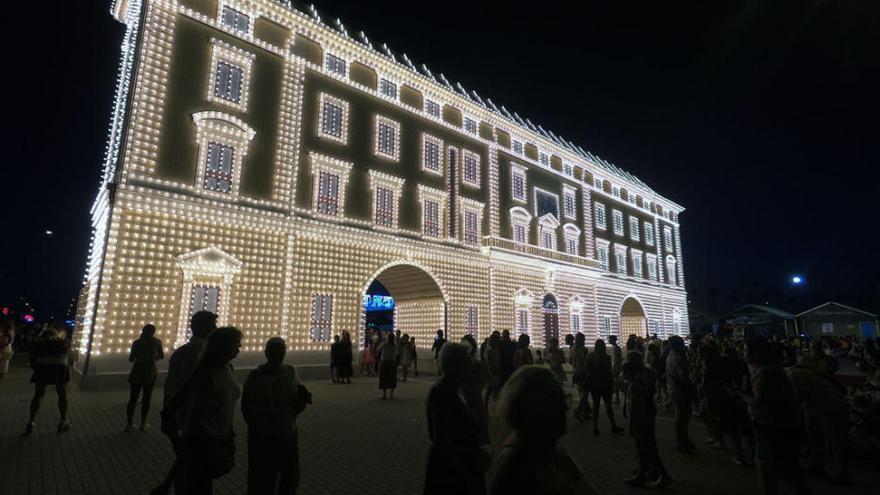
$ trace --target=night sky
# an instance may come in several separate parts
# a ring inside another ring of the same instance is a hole
[[[637,175],[662,195],[688,208],[681,216],[686,284],[695,307],[718,313],[746,302],[768,302],[796,312],[827,298],[880,312],[880,126],[876,120],[880,112],[880,2],[860,0],[773,0],[648,2],[624,0],[609,2],[540,1],[527,3],[459,1],[433,2],[354,0],[315,2],[327,23],[339,16],[351,33],[363,29],[375,45],[386,42],[391,48],[506,107]],[[0,305],[11,305],[23,297],[43,316],[62,316],[81,282],[90,233],[88,210],[95,196],[107,133],[123,27],[109,16],[110,0],[12,3],[6,18],[16,19],[17,39],[7,42],[7,80],[15,91],[6,95],[4,148],[13,152],[3,160],[2,255],[0,259]],[[793,274],[804,274],[808,284],[794,289],[788,282]]]

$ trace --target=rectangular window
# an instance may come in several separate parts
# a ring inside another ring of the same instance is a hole
[[[648,257],[647,264],[648,279],[655,281],[657,280],[656,262],[656,258]]]
[[[523,144],[522,142],[517,140],[513,140],[512,145],[514,154],[522,155],[523,153]]]
[[[608,271],[609,267],[609,261],[608,250],[607,246],[603,246],[599,245],[601,246],[597,246],[597,253],[600,265],[600,269]]]
[[[221,22],[223,26],[238,31],[245,32],[249,32],[249,16],[243,13],[228,7],[224,7],[223,9]]]
[[[529,317],[527,308],[517,308],[516,313],[516,334],[527,334],[529,329]]]
[[[466,327],[465,332],[470,335],[477,336],[479,329],[479,309],[477,305],[472,305],[467,307],[466,312]]]
[[[214,96],[236,103],[241,103],[242,84],[244,72],[242,68],[231,64],[225,61],[219,61],[216,68],[214,91]]]
[[[329,97],[323,99],[322,108],[321,132],[326,136],[340,140],[344,140],[344,109],[341,101]]]
[[[375,221],[377,225],[389,227],[393,227],[394,199],[394,192],[390,189],[377,186],[376,190]]]
[[[464,228],[463,233],[464,241],[466,244],[475,246],[479,244],[479,228],[478,215],[476,212],[469,210],[465,210],[463,215],[464,217]]]
[[[193,285],[191,292],[191,314],[201,311],[208,311],[217,314],[219,309],[220,287],[209,285]]]
[[[581,331],[581,321],[580,314],[576,313],[570,313],[570,333],[575,334]]]
[[[619,186],[612,186],[612,195],[619,198],[621,195],[621,191]]]
[[[576,198],[575,191],[566,189],[564,192],[564,213],[566,217],[576,218]]]
[[[430,116],[439,118],[441,110],[440,105],[436,102],[431,100],[425,99],[425,112]]]
[[[645,222],[644,225],[645,239],[645,243],[649,246],[653,246],[655,241],[654,240],[654,228],[653,224],[649,222]]]
[[[543,248],[552,250],[555,249],[554,235],[550,232],[543,231],[542,234],[542,244],[541,244]]]
[[[526,201],[526,182],[525,171],[521,169],[512,169],[512,195],[515,200]]]
[[[318,203],[317,208],[319,213],[336,216],[338,212],[338,201],[339,179],[337,175],[321,171],[319,177],[319,186]]]
[[[425,135],[423,140],[424,144],[423,149],[424,153],[423,160],[423,169],[442,174],[441,165],[441,154],[442,142],[439,140],[430,136]]]
[[[596,227],[603,230],[607,228],[607,219],[605,207],[602,203],[594,203],[595,219]]]
[[[234,148],[229,146],[209,141],[207,151],[205,175],[203,187],[208,190],[226,193],[230,193],[232,189],[233,173]]]
[[[440,237],[439,221],[440,223],[439,204],[436,200],[426,199],[423,202],[423,234],[430,237]]]
[[[639,219],[634,216],[630,216],[629,219],[630,234],[630,238],[635,241],[639,241],[640,237]]]
[[[634,254],[632,255],[633,275],[637,278],[643,278],[642,259],[641,255]]]
[[[549,156],[548,154],[544,152],[540,152],[539,155],[539,161],[541,165],[545,166],[549,166]]]
[[[398,91],[397,84],[389,80],[382,78],[380,81],[379,86],[380,94],[388,98],[397,99]]]
[[[614,233],[621,236],[624,235],[624,223],[623,216],[622,212],[617,210],[613,210],[613,223]]]
[[[563,173],[568,176],[573,176],[573,167],[571,164],[567,163],[563,163]]]
[[[577,255],[577,240],[573,238],[567,238],[566,241],[566,253],[572,255]]]
[[[347,73],[347,65],[345,60],[339,57],[329,53],[326,53],[325,68],[330,72],[344,77]]]
[[[664,249],[667,251],[673,251],[673,239],[672,230],[668,226],[664,226],[663,230],[664,236]]]
[[[311,314],[310,336],[312,341],[317,342],[329,342],[332,329],[332,318],[333,296],[329,294],[317,294],[313,294]]]
[[[377,116],[376,123],[376,154],[396,161],[398,158],[398,136],[399,124],[384,118]]]
[[[463,171],[462,177],[465,183],[476,187],[480,186],[479,156],[477,154],[467,151],[463,151],[463,159],[462,163]]]
[[[612,331],[612,324],[611,317],[607,316],[603,316],[603,329],[606,335],[611,335]]]
[[[625,275],[627,274],[627,267],[626,252],[623,250],[617,250],[615,254],[616,254],[616,270],[618,274]]]
[[[535,188],[535,215],[538,219],[549,213],[555,218],[559,220],[559,200],[558,195],[550,193],[540,189]]]
[[[677,285],[676,268],[675,260],[670,256],[667,260],[666,265],[668,280],[669,285]]]
[[[602,190],[603,188],[603,179],[596,177],[593,180],[594,187],[597,189]]]
[[[526,226],[521,224],[516,224],[513,226],[514,236],[514,241],[523,244],[527,243]]]
[[[477,134],[478,128],[476,120],[469,118],[465,117],[464,122],[464,127],[465,131],[471,134]]]

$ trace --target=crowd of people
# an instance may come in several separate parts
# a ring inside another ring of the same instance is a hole
[[[578,466],[558,441],[567,430],[566,419],[570,407],[577,422],[592,421],[593,435],[600,435],[600,408],[602,404],[611,434],[630,433],[638,463],[626,484],[643,487],[664,487],[674,483],[657,442],[655,422],[659,411],[674,413],[675,448],[684,455],[698,455],[699,448],[690,437],[692,416],[701,417],[708,435],[702,448],[731,451],[733,463],[756,469],[764,494],[774,494],[783,480],[798,493],[809,493],[803,471],[823,472],[835,483],[850,484],[848,435],[855,394],[880,392],[880,353],[874,340],[786,338],[782,339],[705,337],[688,345],[682,337],[628,336],[622,348],[615,336],[595,340],[590,348],[583,333],[548,340],[544,349],[533,349],[528,334],[513,338],[509,330],[494,331],[479,344],[471,334],[451,343],[440,329],[431,347],[438,377],[426,401],[429,453],[425,476],[424,494],[589,493],[590,489]],[[297,417],[311,402],[311,394],[300,381],[294,368],[284,364],[286,341],[275,336],[265,344],[265,363],[250,372],[242,387],[236,381],[231,364],[241,346],[241,332],[233,327],[217,328],[215,314],[203,311],[192,315],[190,340],[171,354],[164,387],[161,429],[169,438],[177,458],[155,493],[211,494],[213,481],[231,471],[235,460],[234,411],[238,402],[247,425],[248,494],[295,493],[300,479]],[[66,410],[70,347],[64,325],[45,327],[29,348],[35,390],[25,434],[31,434],[46,390],[53,386],[58,394],[59,433],[71,429]],[[406,380],[412,366],[418,374],[416,341],[407,334],[373,332],[365,338],[360,360],[362,375],[377,375],[381,399],[393,399],[398,380]],[[131,347],[130,397],[126,409],[126,431],[135,431],[134,412],[141,401],[140,430],[146,429],[152,391],[158,377],[157,362],[165,358],[155,327],[147,324]],[[354,353],[350,332],[342,332],[329,347],[332,383],[351,383]],[[489,436],[489,408],[508,425],[511,434],[495,450]],[[14,328],[0,320],[0,360],[14,339]],[[838,372],[844,360],[865,378],[855,382]],[[622,403],[622,424],[612,404]]]

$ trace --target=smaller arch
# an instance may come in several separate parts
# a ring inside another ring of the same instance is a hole
[[[559,307],[558,301],[552,293],[548,293],[544,295],[542,302],[542,307],[544,311],[558,311]]]
[[[242,120],[232,115],[222,112],[212,111],[197,112],[192,114],[192,119],[197,129],[213,127],[218,128],[235,135],[237,137],[244,138],[248,141],[252,140],[256,133],[255,130]]]
[[[509,212],[511,219],[519,221],[528,223],[532,220],[532,216],[530,212],[526,209],[520,206],[515,206],[510,208]]]
[[[526,288],[521,288],[514,293],[514,301],[517,306],[524,306],[531,305],[534,300],[534,294]]]
[[[569,222],[563,225],[563,230],[567,236],[576,237],[581,235],[581,229],[574,224]]]

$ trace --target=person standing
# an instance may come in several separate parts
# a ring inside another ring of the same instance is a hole
[[[410,344],[410,336],[407,334],[403,334],[400,344],[399,350],[400,356],[401,376],[401,380],[405,382],[408,378],[409,368],[412,361],[412,352]]]
[[[563,366],[565,361],[564,352],[560,348],[558,339],[554,338],[549,341],[549,346],[546,352],[546,357],[550,370],[558,380],[560,384],[564,384],[568,380]]]
[[[68,404],[67,387],[70,379],[69,368],[69,343],[65,337],[66,329],[62,324],[58,324],[53,327],[48,327],[42,331],[31,349],[31,365],[34,370],[30,381],[35,384],[35,393],[31,402],[29,420],[24,434],[29,435],[33,432],[37,415],[47,387],[51,385],[55,387],[58,398],[58,409],[60,417],[57,429],[59,433],[70,431],[70,423],[67,417]]]
[[[157,369],[156,362],[164,358],[163,342],[155,337],[156,327],[151,324],[147,324],[142,329],[140,337],[133,342],[130,350],[129,361],[133,363],[128,379],[130,386],[130,396],[126,411],[127,417],[126,432],[134,431],[133,418],[138,399],[142,393],[141,418],[140,430],[145,431],[148,427],[146,422],[150,405],[153,387],[157,378]]]
[[[612,335],[608,337],[611,348],[610,358],[611,356],[612,378],[613,403],[618,404],[620,403],[620,379],[623,361],[623,357],[621,347],[617,344],[618,339],[616,335]],[[632,334],[629,339],[628,346],[630,341],[634,343],[634,337]]]
[[[500,349],[501,341],[501,334],[496,330],[489,335],[485,353],[485,362],[487,373],[487,383],[484,403],[487,409],[490,398],[496,398],[501,386],[502,373],[501,364],[501,353]]]
[[[438,364],[439,354],[443,346],[447,343],[447,339],[445,338],[443,330],[438,329],[432,346],[432,350],[434,353],[434,357],[435,369],[439,375],[439,368]]]
[[[337,366],[336,362],[338,357],[340,339],[339,335],[334,335],[333,341],[330,346],[330,364],[331,380],[333,384],[339,383],[337,376]]]
[[[566,396],[560,384],[548,369],[535,366],[524,366],[515,372],[504,387],[499,402],[500,415],[511,429],[511,433],[495,456],[493,474],[489,484],[489,495],[524,494],[547,494],[586,495],[592,492],[577,465],[559,442],[560,437],[566,432]],[[463,493],[453,491],[447,493]]]
[[[379,388],[382,392],[380,398],[384,401],[387,397],[388,392],[390,389],[390,398],[394,399],[394,390],[397,384],[397,356],[398,356],[394,333],[388,332],[385,342],[379,345],[377,352],[377,357],[379,365]]]
[[[792,381],[781,366],[782,356],[765,338],[754,337],[746,344],[746,353],[751,371],[751,389],[748,393],[728,387],[728,392],[737,395],[748,404],[749,413],[752,419],[755,438],[756,465],[763,494],[768,495],[777,493],[780,478],[785,478],[798,495],[805,495],[810,493],[803,476],[799,462],[800,449],[803,432],[802,417],[798,406],[797,393]]]
[[[587,359],[589,354],[585,344],[585,335],[579,331],[574,338],[574,344],[571,350],[570,355],[571,363],[573,367],[572,382],[578,389],[579,399],[574,415],[577,420],[582,423],[585,418],[590,418],[592,414],[588,398],[586,366]]]
[[[506,329],[502,331],[500,347],[501,369],[501,381],[500,386],[503,387],[509,377],[512,375],[516,368],[515,363],[515,356],[517,348],[517,344],[512,341],[510,331]]]
[[[688,431],[692,413],[692,403],[695,398],[695,389],[690,377],[690,368],[688,358],[683,339],[678,336],[671,336],[669,340],[670,352],[666,362],[666,373],[668,388],[675,410],[676,450],[691,454],[696,453],[696,447],[690,439]]]
[[[350,334],[346,329],[342,333],[342,338],[338,346],[338,351],[336,363],[336,377],[339,383],[351,384],[350,380],[353,375],[353,368],[352,364],[353,358],[353,348]]]
[[[171,354],[164,389],[163,405],[166,409],[171,401],[183,388],[197,368],[209,336],[215,332],[217,315],[209,311],[199,311],[192,315],[190,321],[191,337],[187,343],[180,347]],[[179,457],[180,443],[180,433],[178,426],[184,424],[186,411],[182,409],[170,424],[165,424],[165,417],[163,409],[162,432],[168,436],[175,452]],[[152,495],[161,495],[169,493],[177,472],[177,461],[175,461],[162,483],[152,491]]]
[[[514,364],[515,370],[523,366],[532,365],[534,361],[530,348],[530,337],[526,334],[521,334],[518,339],[516,350],[514,356]]]
[[[599,403],[601,399],[604,403],[607,416],[612,426],[611,429],[612,433],[620,433],[624,431],[616,423],[611,401],[613,381],[611,358],[607,355],[606,346],[603,340],[597,339],[592,353],[586,358],[586,388],[589,392],[593,402],[593,413],[594,435],[599,435],[598,423],[599,419]]]
[[[365,368],[367,376],[375,376],[375,368],[376,360],[375,349],[373,341],[373,337],[375,337],[375,331],[371,336],[371,337],[365,340],[365,345],[363,353],[363,360],[361,368],[361,374],[363,375]]]
[[[300,478],[297,417],[311,401],[310,395],[300,384],[294,367],[283,363],[286,352],[286,342],[278,336],[267,340],[265,350],[266,362],[249,373],[242,392],[241,410],[248,428],[248,495],[291,495],[296,493]]]
[[[13,345],[15,334],[15,327],[12,321],[4,316],[0,316],[0,382],[8,372],[9,367],[13,354]]]
[[[180,436],[175,483],[175,494],[199,495],[212,493],[214,480],[230,472],[234,466],[235,448],[233,425],[235,405],[241,394],[241,389],[235,379],[231,362],[237,355],[241,346],[241,332],[233,327],[222,327],[212,333],[205,344],[204,351],[197,368],[183,387],[171,400],[162,412],[163,424],[166,433],[180,430]],[[181,414],[184,421],[179,425],[175,422]]]
[[[480,444],[480,429],[476,417],[462,398],[464,386],[471,372],[472,361],[467,346],[451,343],[444,346],[438,357],[439,378],[430,389],[426,404],[427,422],[430,444],[425,475],[424,495],[486,495],[484,474],[490,463]]]
[[[413,371],[415,376],[417,377],[419,376],[418,367],[418,350],[417,346],[415,342],[415,337],[411,337],[409,342],[410,350],[411,348]]]
[[[672,481],[660,458],[655,432],[656,408],[654,397],[654,390],[655,378],[653,371],[645,367],[641,353],[637,351],[632,351],[627,354],[627,362],[622,365],[622,372],[626,385],[626,408],[629,421],[629,430],[635,441],[639,464],[637,473],[624,481],[631,486],[640,486],[661,487],[670,485]]]

